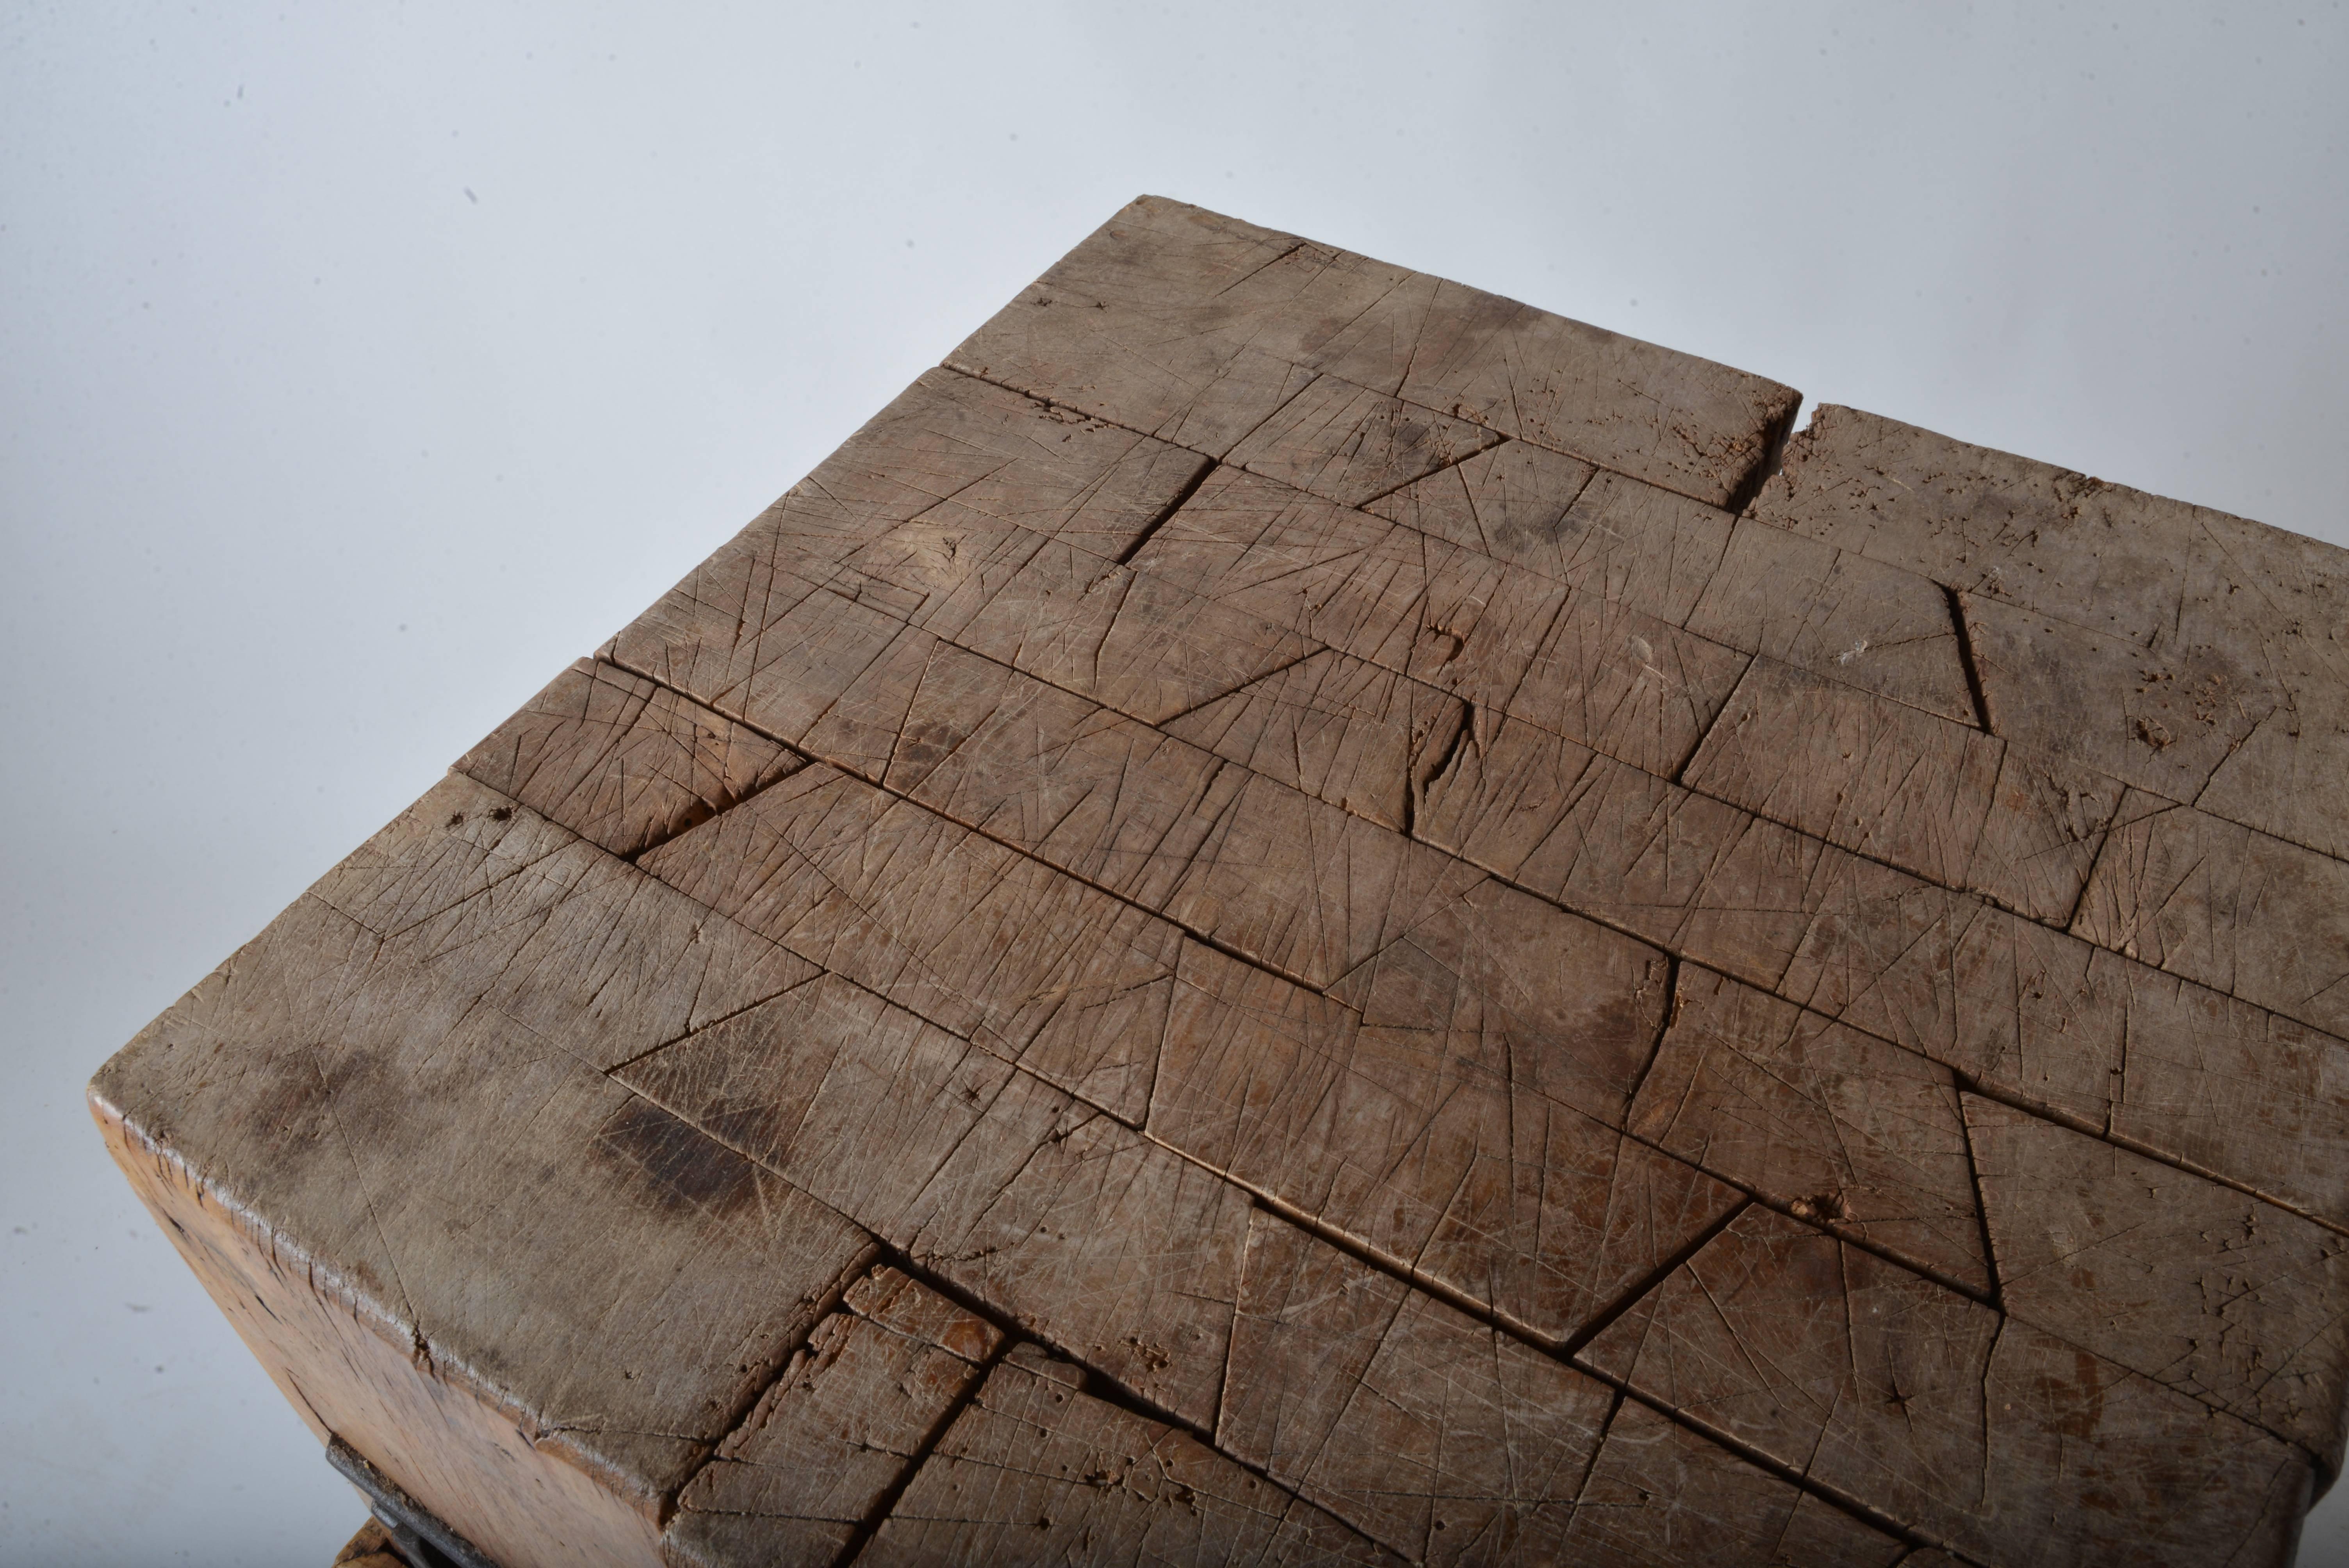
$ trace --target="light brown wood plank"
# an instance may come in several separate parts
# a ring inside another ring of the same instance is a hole
[[[1455,861],[1366,820],[1071,695],[1033,682],[1008,681],[986,708],[961,700],[976,676],[918,691],[905,719],[906,733],[937,737],[931,746],[893,763],[885,782],[925,805],[1309,985],[1327,985],[1381,948],[1459,880]],[[938,713],[939,694],[952,694],[957,712]]]
[[[1923,889],[1915,879],[1702,796],[1511,717],[1473,728],[1444,770],[1429,780],[1414,834],[1526,890],[1769,989],[1777,987],[1821,922],[1855,917]]]
[[[1718,506],[1729,505],[1794,416],[1799,397],[1792,389],[1456,284],[1439,282],[1406,364],[1399,395]]]
[[[1448,693],[1344,655],[1325,651],[1252,682],[1163,726],[1166,733],[1389,829],[1405,831],[1429,777],[1448,755],[1468,720],[1467,706]]]
[[[2333,545],[1831,405],[1789,444],[1784,470],[1764,486],[1754,508],[1761,520],[1928,576],[1966,595],[1996,729],[2323,853],[2349,856],[2349,798],[2331,786],[2349,766],[2349,651],[2338,634],[2349,610],[2349,556]]]
[[[645,868],[692,899],[912,1013],[1138,1122],[1148,1097],[1155,1049],[1181,941],[1179,930],[941,816],[823,765],[810,769],[644,858]]]
[[[1992,727],[2002,736],[2175,799],[2193,799],[2201,793],[2219,767],[2274,709],[2275,703],[2243,660],[2220,646],[2199,643],[2155,648],[1976,594],[1966,599],[1966,612]]]
[[[1199,1427],[1211,1422],[1236,1289],[1247,1196],[1088,1105],[917,1020],[827,981],[808,988],[813,999],[770,1020],[749,1016],[624,1068],[622,1077],[786,1181],[838,1210],[1030,1333],[1083,1358],[1144,1398]]]
[[[903,1480],[979,1381],[1003,1339],[999,1329],[885,1266],[851,1284],[839,1309],[820,1323],[752,1412],[682,1491],[662,1544],[672,1563],[733,1568],[780,1562],[836,1562]]]
[[[1135,567],[1299,635],[1443,689],[1476,707],[1519,716],[1654,771],[1670,775],[1693,748],[1744,665],[1744,656],[1590,589],[1578,591],[1418,531],[1339,507],[1262,478],[1221,469],[1144,544]]]
[[[2349,1222],[2343,1150],[2349,1147],[2349,1044],[2249,1004],[2167,975],[1966,896],[1929,889],[1815,925],[1780,993],[1868,1033],[1897,1042],[1998,1088],[2337,1222]]]
[[[1502,439],[1487,429],[1325,375],[1309,383],[1240,441],[1226,458],[1232,464],[1348,506],[1359,506],[1464,460]]]
[[[1328,1068],[1367,1048],[1381,1065],[1340,1078],[1385,1117],[1326,1116],[1306,1096],[1257,1125],[1245,1150],[1199,1129],[1220,1122],[1219,1099],[1242,1088],[1216,1081],[1234,1038],[1254,1039],[1245,968],[1193,945],[1182,965],[1195,977],[1164,1037],[1178,1057],[1168,1066],[1133,975],[1108,985],[1123,1005],[1113,1038],[1143,1080],[1154,1066],[1162,1079],[1151,1135],[1340,1226],[1562,1340],[1720,1204],[1717,1188],[1635,1147],[1615,1192],[1617,1136],[1569,1107],[1618,1122],[1660,1026],[1663,965],[1654,953],[1435,857],[1423,913],[1379,906],[1366,938],[1314,959],[1309,974],[1337,982],[1354,1007],[1320,1007],[1323,1016],[1368,1019],[1306,1047]],[[1210,758],[1197,757],[1161,786],[1163,738],[1014,676],[979,709],[969,681],[942,681],[960,714],[987,713],[978,735],[964,738],[927,723],[927,687],[905,721],[944,760],[892,773],[894,784],[1013,841],[1043,821],[1053,835],[1030,850],[1243,946],[1296,919],[1297,897],[1326,885],[1354,896],[1391,884],[1337,857],[1335,877],[1307,861],[1284,878],[1253,845],[1280,846],[1280,826],[1316,804],[1257,779],[1246,787],[1287,812],[1256,832],[1247,792],[1230,810],[1243,840],[1233,874],[1200,895],[1165,867],[1205,831],[1206,853],[1234,860],[1214,822],[1188,829]],[[874,920],[929,921],[958,940],[990,927],[939,892],[945,861],[933,851],[874,853],[910,831],[977,858],[972,879],[993,890],[1051,874],[908,804],[814,769],[647,859],[647,867],[728,913],[934,1018],[950,1017],[947,1004],[857,965],[859,954],[922,944],[902,936],[882,944]],[[1025,915],[1009,923],[1057,954],[1090,941],[1082,921],[1058,927]],[[1326,831],[1362,836],[1368,826],[1321,808],[1298,836],[1309,848]],[[1126,1103],[1031,1055],[1021,1062],[1113,1109]],[[1580,1256],[1578,1237],[1609,1230],[1644,1250]],[[902,916],[891,889],[901,877],[930,891]],[[746,1016],[710,1034],[796,1032]],[[1674,1189],[1671,1217],[1651,1217],[1644,1200]],[[844,958],[832,954],[841,920],[858,941]],[[1422,1109],[1467,1094],[1430,1126]],[[1296,964],[1294,950],[1265,945],[1267,962]],[[812,855],[767,843],[766,834],[816,847]],[[694,1099],[707,1126],[718,1102]],[[1131,857],[1100,843],[1147,846]],[[799,1007],[800,992],[764,1011]],[[1361,1171],[1332,1189],[1333,1171]],[[781,1088],[743,1091],[762,1103]]]
[[[1247,1194],[1096,1112],[1048,1093],[1029,1093],[1024,1077],[1015,1081],[926,1190],[904,1221],[905,1247],[916,1260],[993,1305],[1029,1332],[1103,1372],[1154,1406],[1202,1430],[1210,1426],[1225,1366],[1248,1210]]]
[[[1152,723],[1166,718],[1312,651],[1306,640],[1156,576],[1133,571],[1074,547],[942,510],[853,557],[833,585],[964,647]]]
[[[916,625],[1153,722],[1183,711],[1312,651],[1305,640],[1159,576],[1141,574],[1073,545],[947,501],[833,560],[810,552],[766,518],[729,543],[614,640],[610,657],[777,737],[793,738],[825,712],[833,695]]]
[[[1491,1306],[1534,1340],[1560,1345],[1598,1319],[1742,1200],[1740,1194],[1572,1109],[1556,1091],[1584,1051],[1631,1058],[1629,1082],[1652,1034],[1608,1012],[1658,1002],[1658,985],[1640,997],[1638,968],[1582,1003],[1580,1016],[1542,1016],[1517,988],[1476,973],[1491,936],[1513,932],[1506,909],[1485,933],[1414,933],[1340,991],[1361,1012],[1199,947],[1187,953],[1148,1128],[1149,1135],[1340,1232],[1389,1262]],[[1639,965],[1642,954],[1608,934],[1561,952],[1523,931],[1524,947],[1548,961],[1523,965],[1537,975],[1560,960],[1571,969]],[[1534,1016],[1513,1016],[1499,1000],[1472,1003],[1481,979]]]
[[[2310,1460],[2298,1449],[2098,1357],[1765,1209],[1754,1208],[1587,1348],[1582,1358],[1700,1424],[1986,1562],[2028,1565],[2208,1562],[2284,1564],[2312,1485]]]
[[[1588,463],[1521,441],[1509,441],[1478,452],[1374,499],[1351,503],[1377,516],[1578,588],[1596,580],[1619,589],[1607,596],[1641,601],[1641,593],[1669,593],[1651,579],[1671,580],[1674,556],[1695,551],[1680,524],[1689,516],[1710,513],[1696,502],[1615,476],[1604,476]],[[1639,518],[1651,527],[1596,527],[1579,502],[1596,486],[1641,491],[1661,503]],[[1719,530],[1725,540],[1727,518],[1719,518]]]
[[[1949,597],[1930,579],[1746,521],[1733,529],[1719,567],[1684,624],[1695,634],[1964,723],[1975,717]]]
[[[2163,1384],[2304,1446],[2337,1472],[2343,1449],[2344,1381],[2349,1357],[2349,1238],[2256,1199],[1994,1102],[1969,1096],[1965,1107],[2006,1311]]]
[[[1639,1136],[1824,1228],[1865,1241],[1951,1282],[1986,1295],[1992,1284],[1957,1088],[1948,1069],[1911,1052],[1836,1024],[1727,978],[1686,964],[1681,967],[1671,1024],[1626,1125]]]
[[[942,368],[926,372],[753,524],[815,561],[833,562],[945,505],[1113,560],[1151,525],[1206,466],[1198,455]]]
[[[1798,402],[1792,389],[1485,294],[1161,198],[1143,197],[1110,221],[947,357],[947,364],[1219,457],[1257,428],[1318,371],[1720,504],[1737,490]]]
[[[387,951],[591,1067],[606,1067],[812,978],[816,966],[743,926],[709,919],[708,909],[532,811],[460,776],[451,776],[313,886],[308,897],[380,939]],[[290,1015],[322,1005],[326,998],[295,995],[279,999]]]
[[[2123,800],[2072,929],[2087,940],[2337,1035],[2349,1035],[2349,864],[2168,800],[2133,792]]]
[[[1413,1561],[1449,1564],[1538,1555],[1565,1528],[1615,1400],[1611,1390],[1275,1218],[1259,1213],[1250,1230],[1246,1287],[1216,1441]]]
[[[1767,658],[1754,661],[1682,777],[1690,788],[1944,885],[1982,892],[2017,913],[2061,924],[2070,920],[2125,787],[2117,779]]]
[[[831,1207],[884,1233],[902,1233],[902,1217],[1016,1077],[1001,1059],[836,975],[828,975],[614,1069],[616,1078]]]
[[[1598,1568],[1677,1568],[1697,1561],[1727,1568],[1775,1568],[1797,1563],[1817,1568],[1882,1568],[1907,1560],[1903,1542],[1759,1468],[1633,1399],[1618,1404],[1561,1543],[1565,1561]]]
[[[530,808],[616,856],[631,857],[708,819],[803,765],[804,758],[668,688],[605,663],[582,659],[456,764],[455,769]]]
[[[868,1565],[1049,1563],[1110,1562],[1214,1565],[1394,1564],[1399,1561],[1329,1515],[1238,1466],[1184,1432],[1086,1394],[1082,1370],[1021,1347],[989,1375],[976,1401],[958,1417],[857,1562]]]

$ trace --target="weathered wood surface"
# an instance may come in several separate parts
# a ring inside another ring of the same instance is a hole
[[[2279,1561],[2288,1553],[2309,1495],[2312,1461],[2305,1452],[2013,1316],[2001,1314],[1792,1220],[1753,1208],[1590,1344],[1582,1360],[1695,1422],[1843,1495],[1861,1499],[1979,1561],[2023,1564]]]
[[[2017,913],[2061,925],[2072,917],[2126,787],[2118,780],[1953,720],[1769,660],[1755,660],[1682,776],[1692,789],[1945,886],[1979,892]]]
[[[1330,1514],[1263,1479],[1190,1434],[1087,1393],[1084,1371],[1021,1346],[998,1367],[937,1444],[857,1561],[883,1564],[991,1564],[1119,1561],[1210,1565],[1389,1564],[1397,1560]]]
[[[1146,196],[1129,206],[947,357],[950,366],[1221,458],[1318,378],[1347,384],[1347,397],[1325,397],[1319,406],[1334,410],[1365,392],[1412,406],[1387,418],[1427,431],[1416,442],[1431,446],[1466,421],[1721,505],[1763,461],[1799,401],[1793,389],[1475,291],[1191,207]],[[1345,440],[1343,419],[1298,420]]]
[[[1764,488],[1754,512],[1775,524],[1917,573],[1965,595],[1993,726],[2005,738],[2076,758],[2124,780],[2330,855],[2349,853],[2349,563],[2339,550],[2259,524],[1831,406],[1789,445],[1783,470]]]
[[[2240,1192],[1994,1102],[1968,1097],[1965,1109],[2004,1306],[2011,1313],[2164,1383],[2300,1442],[2337,1470],[2343,1448],[2344,1380],[2349,1374],[2349,1327],[2339,1306],[2349,1281],[2349,1238]]]
[[[667,1542],[673,1558],[718,1563],[772,1558],[831,1562],[882,1513],[901,1476],[975,1388],[1004,1340],[1000,1329],[885,1266],[851,1285],[838,1309],[817,1326],[749,1416],[681,1491]]]
[[[569,669],[107,1067],[91,1094],[116,1157],[292,1402],[502,1563],[2285,1563],[2308,1499],[2339,1468],[2349,1356],[2349,893],[2339,552],[1835,407],[1768,466],[1795,398],[1788,388],[1293,237],[1154,199],[1118,215],[599,652]]]

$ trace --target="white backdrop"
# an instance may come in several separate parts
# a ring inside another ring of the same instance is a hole
[[[2345,542],[2344,279],[2349,279],[2349,21],[2337,0],[2275,6],[1725,5],[780,6],[37,5],[6,0],[0,23],[0,1560],[12,1564],[261,1563],[320,1568],[362,1513],[106,1164],[78,1098],[97,1064],[559,669],[640,609],[1055,257],[1134,193],[1169,194],[1440,273],[1794,383],[1806,392]],[[2303,1563],[2349,1563],[2349,1488],[2312,1527]]]

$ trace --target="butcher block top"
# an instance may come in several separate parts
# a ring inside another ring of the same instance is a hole
[[[107,1065],[90,1095],[122,1166],[295,1408],[497,1564],[932,1563],[2282,1564],[2342,1458],[2349,1327],[2349,554],[2270,528],[1831,406],[1793,435],[1794,389],[1425,275],[1164,200],[1123,209],[595,655],[574,664]]]

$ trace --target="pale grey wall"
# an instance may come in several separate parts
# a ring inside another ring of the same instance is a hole
[[[2342,489],[2349,25],[2337,0],[2279,6],[1936,5],[980,6],[198,5],[16,3],[0,17],[0,1553],[6,1563],[324,1563],[360,1513],[105,1164],[78,1100],[95,1066],[560,667],[629,617],[1118,204],[1142,191],[1190,199],[1790,380],[1808,392],[2348,542]],[[2349,1563],[2336,1522],[2303,1561]]]

